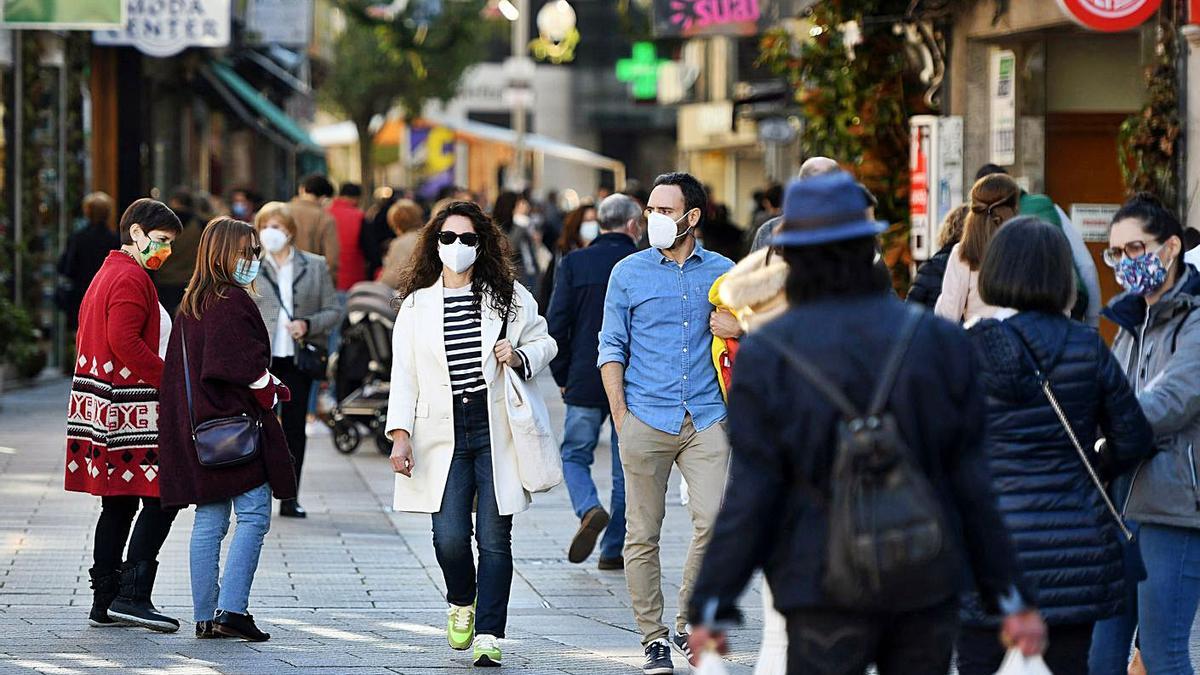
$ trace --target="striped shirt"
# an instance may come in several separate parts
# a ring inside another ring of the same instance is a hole
[[[482,371],[483,359],[481,325],[481,307],[479,298],[473,294],[472,289],[469,285],[459,289],[444,289],[444,339],[453,395],[460,395],[483,391],[487,388]]]

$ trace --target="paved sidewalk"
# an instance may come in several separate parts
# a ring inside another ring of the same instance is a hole
[[[273,639],[260,644],[193,639],[186,553],[193,512],[181,512],[163,553],[155,599],[159,608],[185,622],[178,634],[165,635],[134,628],[91,628],[85,623],[91,595],[86,582],[98,499],[61,490],[67,381],[58,381],[32,389],[4,395],[0,407],[0,673],[120,673],[180,675],[318,673],[449,673],[470,669],[469,653],[450,651],[445,642],[442,579],[433,554],[428,517],[389,512],[392,479],[389,465],[368,439],[354,456],[338,455],[328,437],[310,439],[302,495],[310,517],[304,521],[275,518],[264,549],[251,600],[251,612]],[[640,673],[641,650],[622,573],[599,572],[594,564],[570,565],[564,553],[577,525],[564,488],[538,498],[531,510],[517,517],[513,535],[516,567],[505,656],[506,670],[524,673]],[[678,581],[691,527],[685,509],[679,506],[673,482],[663,541],[665,580]],[[744,597],[748,626],[734,634],[730,673],[750,673],[758,643],[760,600],[756,590]],[[673,616],[677,586],[666,585],[667,617]],[[596,471],[605,496],[609,490],[603,471]],[[597,465],[608,467],[606,444]],[[677,672],[686,672],[682,659],[676,658]],[[561,421],[561,404],[551,412]],[[542,388],[556,394],[549,379]]]

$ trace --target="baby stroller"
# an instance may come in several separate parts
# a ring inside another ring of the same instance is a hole
[[[346,317],[343,322],[341,343],[331,365],[336,392],[340,399],[330,414],[335,448],[344,454],[354,453],[362,441],[364,427],[374,438],[380,454],[391,454],[391,442],[384,436],[389,394],[392,357],[391,336],[397,313],[390,304],[396,292],[386,285],[369,281],[356,284],[348,292]]]

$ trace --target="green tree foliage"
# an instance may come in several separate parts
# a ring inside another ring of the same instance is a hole
[[[1182,130],[1179,109],[1178,75],[1176,65],[1178,54],[1178,38],[1175,26],[1165,10],[1160,16],[1157,32],[1157,58],[1146,70],[1147,101],[1142,110],[1126,119],[1121,126],[1118,138],[1119,163],[1126,186],[1130,193],[1146,191],[1154,193],[1170,208],[1178,209],[1180,200],[1178,185],[1180,159],[1178,149]]]
[[[492,25],[482,14],[478,2],[445,2],[439,15],[431,18],[418,16],[421,3],[410,2],[406,9],[386,19],[377,19],[368,12],[369,6],[379,3],[360,0],[338,0],[348,19],[346,30],[336,38],[328,73],[319,86],[322,103],[342,112],[358,128],[365,189],[373,189],[373,155],[368,124],[375,115],[385,115],[398,104],[408,120],[417,117],[429,99],[448,100],[456,94],[464,69],[483,60]]]
[[[770,32],[761,41],[760,64],[790,80],[807,121],[802,138],[806,155],[826,155],[854,168],[855,175],[880,199],[876,217],[893,225],[884,236],[885,256],[899,290],[908,287],[911,256],[908,246],[909,152],[909,116],[930,112],[922,97],[925,91],[909,61],[905,37],[893,30],[900,17],[906,16],[911,0],[828,0],[813,7],[805,35],[795,36],[782,29]],[[847,46],[843,25],[854,21],[861,35],[861,44]]]

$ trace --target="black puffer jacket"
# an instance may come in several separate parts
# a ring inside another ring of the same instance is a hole
[[[919,303],[932,310],[941,294],[943,278],[955,242],[945,246],[917,269],[916,277],[906,298],[908,302]]]
[[[988,426],[985,447],[998,504],[1018,551],[1018,560],[1027,582],[1036,587],[1037,604],[1050,625],[1089,622],[1115,615],[1122,609],[1125,583],[1120,535],[1059,420],[1041,390],[1034,366],[1046,375],[1081,444],[1090,454],[1098,433],[1108,440],[1106,452],[1094,461],[1103,477],[1123,472],[1154,452],[1152,431],[1122,371],[1096,330],[1061,316],[1026,311],[1002,321],[984,320],[969,330],[987,395]],[[999,620],[985,615],[976,597],[965,598],[962,621],[972,626],[995,626]]]

